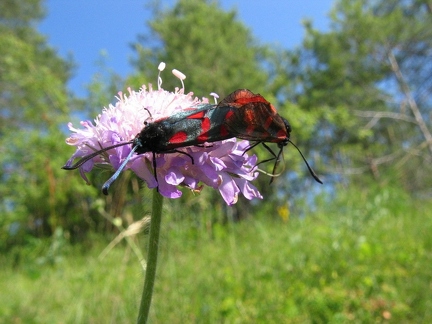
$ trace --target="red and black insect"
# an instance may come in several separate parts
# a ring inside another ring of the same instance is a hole
[[[220,102],[218,106],[225,107],[234,107],[237,109],[230,109],[226,116],[224,123],[225,131],[233,137],[235,137],[256,142],[247,150],[251,149],[260,143],[275,157],[261,162],[261,163],[276,159],[273,169],[273,176],[283,152],[283,148],[290,143],[297,149],[304,161],[310,173],[315,180],[322,184],[322,182],[315,173],[300,150],[290,139],[291,127],[288,121],[278,114],[274,106],[259,94],[255,94],[246,89],[239,89],[232,93]],[[277,143],[280,150],[277,155],[265,144],[266,142]],[[273,181],[273,177],[270,182]]]
[[[162,153],[172,153],[177,152],[189,156],[193,162],[193,157],[185,152],[177,150],[184,147],[218,141],[234,137],[225,131],[223,121],[228,110],[224,107],[216,109],[216,105],[206,104],[200,106],[198,109],[192,108],[175,114],[169,117],[163,118],[150,123],[146,122],[144,128],[131,140],[106,147],[96,151],[80,159],[74,164],[70,166],[66,165],[61,168],[67,170],[73,170],[78,168],[91,159],[111,149],[122,146],[128,145],[132,145],[132,149],[129,154],[111,178],[103,185],[102,190],[104,194],[108,194],[108,190],[110,186],[117,178],[128,162],[132,157],[134,153],[139,154],[143,154],[149,152],[153,152],[153,161],[154,175],[157,180],[155,154]]]
[[[275,162],[273,175],[284,147],[289,143],[295,146],[300,153],[315,180],[322,183],[311,168],[302,153],[289,139],[291,128],[287,120],[280,116],[272,105],[259,94],[254,94],[245,88],[234,92],[221,101],[218,105],[206,104],[177,113],[169,117],[163,118],[150,123],[146,122],[144,128],[131,140],[106,147],[96,151],[82,158],[71,166],[67,165],[61,167],[66,170],[75,170],[91,159],[111,149],[126,145],[132,145],[132,149],[129,154],[109,180],[103,185],[102,190],[104,194],[108,194],[109,186],[115,181],[134,153],[141,154],[153,152],[153,163],[154,175],[157,180],[155,154],[176,152],[189,156],[193,162],[192,156],[185,152],[178,150],[179,148],[213,142],[235,137],[257,142],[248,149],[248,150],[261,143],[274,155]],[[277,156],[264,142],[273,142],[278,144],[280,150]]]

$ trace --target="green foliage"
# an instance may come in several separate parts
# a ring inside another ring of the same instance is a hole
[[[7,0],[3,0],[0,4],[0,15],[1,23],[10,27],[17,28],[19,29],[22,24],[28,25],[32,20],[42,18],[43,11],[40,5],[40,0],[29,0],[21,1]]]
[[[179,0],[171,9],[163,10],[157,7],[154,11],[154,17],[149,24],[152,31],[151,36],[143,37],[143,41],[134,45],[138,57],[135,63],[139,73],[151,76],[151,80],[157,80],[157,67],[160,61],[167,62],[169,70],[175,68],[186,74],[186,90],[191,89],[198,97],[208,96],[210,92],[215,92],[221,97],[239,88],[249,88],[256,91],[263,89],[266,84],[266,76],[259,60],[265,48],[256,45],[249,30],[238,19],[234,11],[226,12],[221,9],[217,2],[204,0]],[[163,86],[166,90],[181,86],[175,77],[165,77]],[[151,43],[156,44],[152,47],[148,47]]]
[[[284,67],[282,63],[275,63],[281,71],[285,70],[286,78],[297,81],[282,88],[280,78],[275,86],[282,99],[291,99],[304,111],[308,111],[309,121],[297,126],[294,118],[294,130],[303,131],[302,137],[308,139],[310,149],[319,153],[322,164],[326,165],[329,173],[362,174],[349,178],[360,185],[366,185],[369,181],[365,175],[380,181],[387,181],[388,177],[399,179],[404,187],[411,192],[429,190],[432,153],[430,119],[432,85],[429,66],[432,34],[432,18],[429,7],[425,2],[392,0],[392,1],[342,0],[337,2],[331,16],[332,24],[330,32],[323,33],[314,29],[311,23],[306,23],[306,38],[300,50],[288,52],[285,56],[293,62]]]
[[[68,104],[74,104],[67,94],[66,85],[72,64],[59,58],[54,50],[48,46],[44,37],[35,31],[34,24],[42,12],[38,1],[7,1],[1,3],[2,9],[0,23],[0,180],[0,250],[8,249],[15,245],[30,244],[33,236],[51,235],[57,227],[65,228],[70,232],[73,227],[72,223],[79,218],[81,223],[92,212],[87,200],[93,190],[82,185],[83,181],[71,176],[60,169],[72,151],[64,143],[65,136],[62,130],[66,124],[69,111]]]
[[[336,200],[325,197],[318,201],[316,211],[305,218],[291,218],[286,223],[269,218],[265,215],[239,223],[230,223],[228,227],[217,224],[210,229],[197,223],[206,220],[205,213],[193,224],[172,220],[191,211],[187,209],[164,214],[160,260],[151,316],[152,322],[171,323],[200,322],[315,323],[354,322],[359,323],[382,322],[426,323],[432,321],[432,275],[430,271],[432,240],[430,236],[432,225],[429,211],[432,206],[430,202],[412,200],[400,190],[383,189],[378,187],[367,192],[341,188]],[[7,322],[19,321],[41,323],[62,321],[66,323],[108,322],[127,323],[135,321],[143,278],[140,264],[128,246],[119,245],[102,260],[96,258],[107,243],[99,237],[94,237],[87,245],[65,246],[57,236],[43,248],[28,250],[25,259],[15,265],[9,256],[1,255],[0,288],[11,293],[0,297],[0,317]],[[40,263],[40,256],[59,261]],[[144,237],[139,237],[138,244],[143,245]]]
[[[37,182],[38,174],[43,173],[45,178],[50,167],[47,156],[41,153],[51,140],[46,135],[50,131],[58,135],[60,131],[55,131],[56,124],[65,110],[66,100],[64,83],[67,76],[66,64],[54,56],[54,52],[44,44],[44,39],[33,30],[29,24],[29,17],[16,17],[13,24],[9,23],[12,19],[9,15],[15,12],[25,14],[31,12],[26,6],[33,6],[34,13],[40,12],[39,3],[29,2],[18,5],[10,3],[1,4],[9,9],[3,10],[0,28],[0,104],[1,111],[0,124],[1,133],[0,142],[1,152],[0,156],[1,174],[0,196],[3,198],[0,207],[1,214],[7,217],[2,217],[0,223],[7,225],[11,222],[7,218],[8,214],[13,214],[15,218],[23,220],[30,214],[39,210],[28,211],[27,206],[37,203],[31,200],[31,191],[37,195],[36,187],[25,185]],[[43,202],[39,206],[46,206],[50,205]],[[49,194],[45,190],[46,198]],[[43,170],[43,164],[47,169]]]

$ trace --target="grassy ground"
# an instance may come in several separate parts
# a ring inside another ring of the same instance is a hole
[[[428,207],[401,204],[391,209],[379,200],[369,203],[345,204],[346,210],[318,212],[303,219],[291,219],[287,222],[261,217],[226,226],[215,226],[209,231],[195,229],[186,222],[172,224],[165,218],[158,275],[151,315],[152,323],[372,323],[376,322],[409,323],[432,323],[432,219]],[[142,269],[135,256],[125,244],[121,244],[111,251],[105,259],[99,261],[98,254],[104,249],[101,238],[95,238],[93,246],[64,246],[57,249],[55,254],[36,259],[30,256],[41,253],[33,251],[27,260],[14,266],[10,256],[1,256],[0,283],[0,323],[135,323],[142,284]]]

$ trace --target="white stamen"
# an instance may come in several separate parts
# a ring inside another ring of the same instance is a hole
[[[215,101],[215,104],[217,104],[217,100],[219,97],[216,93],[212,92],[211,94],[210,92],[210,96],[213,96]]]
[[[176,69],[173,69],[172,72],[175,76],[181,80],[183,80],[187,77],[184,74]]]
[[[160,71],[163,71],[165,69],[166,65],[164,62],[161,62],[158,67],[159,72]]]
[[[162,89],[161,88],[162,82],[162,78],[160,76],[161,72],[165,69],[166,65],[164,62],[161,62],[158,67],[159,72],[158,75],[158,90]]]
[[[182,84],[182,88],[184,92],[185,87],[184,86],[183,80],[187,77],[184,74],[176,69],[173,69],[172,72],[174,75],[175,76],[180,79],[180,80]]]

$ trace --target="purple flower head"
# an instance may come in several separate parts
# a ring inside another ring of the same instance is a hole
[[[149,188],[157,188],[162,195],[169,198],[178,198],[183,194],[177,187],[182,186],[198,192],[203,188],[203,184],[218,189],[227,204],[231,205],[236,203],[240,192],[248,199],[257,198],[263,199],[261,194],[250,182],[256,178],[258,174],[254,168],[258,159],[254,154],[250,156],[244,152],[249,145],[249,141],[238,141],[233,138],[200,146],[188,146],[177,150],[187,154],[177,152],[160,154],[155,154],[151,151],[140,154],[133,154],[123,169],[131,169],[137,176],[145,181]],[[94,156],[79,167],[80,173],[84,180],[88,182],[85,173],[90,172],[94,166],[106,167],[111,166],[114,170],[118,169],[132,150],[132,140],[148,125],[162,118],[166,118],[180,112],[197,108],[203,104],[208,104],[207,97],[200,100],[194,96],[192,92],[185,95],[183,81],[186,77],[179,71],[173,69],[173,74],[181,80],[183,87],[172,92],[165,91],[161,88],[162,80],[158,75],[158,90],[153,90],[151,84],[147,89],[144,85],[139,92],[128,89],[129,94],[118,93],[117,102],[102,111],[94,121],[81,121],[81,128],[74,128],[71,122],[67,125],[73,133],[65,142],[69,145],[76,146],[76,151],[67,162],[65,167],[70,167],[75,159],[84,157],[102,149],[118,144],[125,143],[125,145],[112,148]],[[159,72],[166,68],[162,62],[159,66]],[[157,180],[155,179],[153,165],[156,165]],[[152,161],[155,155],[156,161]]]

